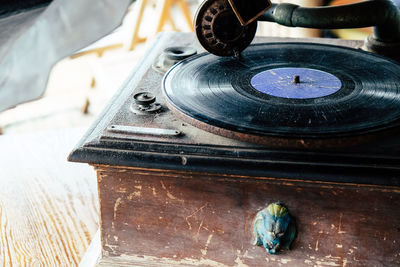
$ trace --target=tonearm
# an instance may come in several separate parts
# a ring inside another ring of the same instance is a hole
[[[400,11],[391,0],[373,0],[347,5],[328,7],[320,7],[306,8],[293,4],[286,3],[278,4],[272,4],[265,0],[252,0],[253,4],[257,9],[252,15],[246,7],[250,6],[242,4],[243,0],[206,0],[200,7],[196,15],[195,24],[197,37],[205,49],[212,53],[222,56],[229,56],[244,50],[251,42],[254,37],[258,21],[268,21],[291,27],[298,27],[322,29],[342,29],[349,28],[374,27],[374,32],[365,40],[363,49],[395,59],[400,61]]]

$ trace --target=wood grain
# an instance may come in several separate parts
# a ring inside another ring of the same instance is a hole
[[[320,183],[268,178],[217,174],[182,172],[167,170],[150,170],[135,168],[119,168],[107,166],[97,166],[101,209],[102,251],[103,258],[99,266],[307,266],[400,266],[400,229],[398,225],[400,218],[400,191],[397,187]],[[277,255],[269,255],[262,246],[253,246],[252,226],[256,213],[270,204],[282,200],[296,220],[298,235],[289,251],[285,250]]]
[[[74,266],[78,265],[98,227],[98,206],[95,174],[92,168],[84,164],[68,163],[66,157],[83,133],[81,129],[45,133],[41,133],[25,135],[6,135],[0,137],[0,260],[1,266]]]

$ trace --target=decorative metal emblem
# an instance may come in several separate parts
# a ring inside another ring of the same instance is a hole
[[[264,209],[258,212],[254,221],[253,229],[255,237],[254,244],[258,246],[263,245],[268,253],[272,254],[276,254],[281,248],[289,249],[291,244],[296,236],[296,227],[294,219],[289,213],[288,209],[281,203],[277,202],[269,205]]]

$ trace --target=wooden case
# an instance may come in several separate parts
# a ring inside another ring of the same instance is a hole
[[[400,266],[400,223],[399,157],[394,156],[399,148],[397,138],[378,141],[378,145],[367,144],[360,148],[348,148],[337,151],[294,151],[285,149],[261,147],[257,145],[241,142],[209,133],[184,123],[167,108],[160,87],[162,75],[150,68],[164,48],[172,45],[197,46],[192,35],[178,34],[162,34],[155,42],[144,59],[70,156],[70,160],[89,163],[94,166],[97,173],[101,216],[101,239],[102,255],[99,266],[351,266]],[[297,235],[289,250],[283,250],[275,255],[268,254],[263,247],[253,245],[253,221],[258,211],[277,201],[284,203],[296,221]],[[132,95],[141,91],[150,91],[155,95],[163,110],[159,113],[143,116],[131,113]],[[114,125],[122,125],[180,130],[184,135],[171,137],[118,133],[107,130]],[[357,47],[361,43],[316,39],[298,41],[334,43],[347,46]],[[289,40],[265,38],[257,42]],[[393,153],[386,156],[381,153],[388,147]]]

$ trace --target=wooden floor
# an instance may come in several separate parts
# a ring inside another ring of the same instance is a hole
[[[38,133],[26,135],[0,135],[0,266],[77,266],[84,254],[98,228],[98,205],[95,173],[92,168],[87,165],[67,162],[67,156],[84,132],[83,128],[72,130],[60,130],[48,133]]]

